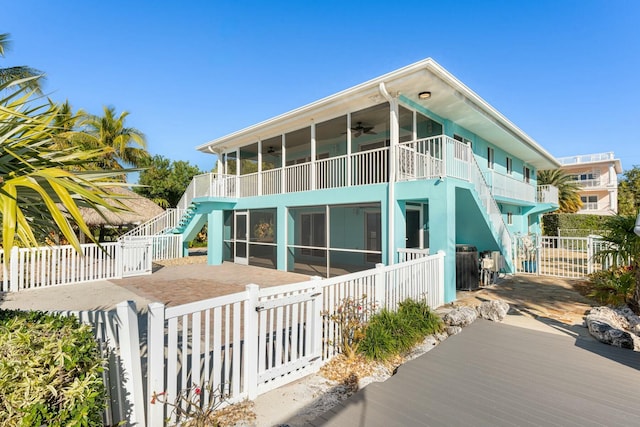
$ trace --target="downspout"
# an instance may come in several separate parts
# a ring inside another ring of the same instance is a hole
[[[389,159],[389,179],[388,200],[387,207],[388,211],[387,215],[388,223],[388,265],[395,264],[395,172],[396,167],[395,156],[395,151],[399,138],[398,111],[398,104],[397,99],[391,96],[387,90],[384,82],[380,82],[379,86],[380,94],[390,103],[390,136]]]

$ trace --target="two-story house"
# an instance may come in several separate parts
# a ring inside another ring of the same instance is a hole
[[[470,244],[482,251],[499,251],[505,256],[506,270],[512,271],[512,235],[540,232],[539,214],[557,209],[557,188],[536,185],[536,170],[558,168],[557,160],[515,125],[432,59],[426,59],[281,115],[203,144],[196,149],[216,156],[216,172],[195,177],[178,207],[185,210],[182,225],[174,230],[189,240],[208,223],[208,263],[217,264],[227,261],[324,276],[330,276],[374,267],[376,263],[390,264],[427,252],[445,251],[445,300],[455,300],[456,244]]]
[[[580,196],[582,203],[582,207],[577,213],[584,214],[607,215],[615,215],[618,211],[618,183],[617,174],[622,173],[621,161],[615,157],[613,152],[564,157],[556,159],[562,164],[561,169],[575,181],[580,188]]]

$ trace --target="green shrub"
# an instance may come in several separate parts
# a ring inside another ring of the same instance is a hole
[[[421,336],[421,339],[428,335],[435,333],[440,332],[444,329],[442,321],[438,315],[432,311],[424,301],[416,301],[412,299],[408,299],[399,304],[398,314],[402,317],[420,332]]]
[[[576,237],[584,237],[592,233],[602,229],[602,224],[606,217],[600,215],[580,214],[580,215],[564,213],[549,213],[542,216],[542,222],[543,234],[546,236],[558,236],[559,230],[572,230]]]
[[[586,295],[601,304],[617,306],[626,303],[631,300],[635,286],[635,271],[630,267],[627,266],[614,269],[603,270],[589,274],[590,281],[593,289]]]
[[[365,331],[365,335],[359,346],[359,351],[369,359],[378,360],[385,360],[395,355],[408,351],[428,335],[441,331],[443,327],[441,319],[431,311],[426,303],[408,299],[399,304],[398,312],[391,312],[387,310],[382,310],[371,318]]]
[[[80,324],[74,317],[66,317],[38,312],[0,311],[0,412],[3,426],[91,426],[102,425],[102,414],[106,403],[102,378],[102,360],[90,326]]]
[[[396,338],[392,332],[394,329],[393,325],[397,317],[396,314],[385,309],[381,311],[372,317],[366,329],[364,339],[360,342],[359,351],[369,359],[376,360],[385,360],[400,352]]]

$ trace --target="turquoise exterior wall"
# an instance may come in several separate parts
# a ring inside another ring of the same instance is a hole
[[[456,244],[472,244],[480,251],[500,250],[495,230],[481,204],[477,193],[470,183],[446,176],[444,179],[425,179],[387,184],[378,184],[243,198],[228,200],[201,198],[195,200],[209,227],[208,264],[219,264],[233,255],[222,241],[232,238],[229,220],[230,212],[239,210],[276,209],[276,267],[281,270],[294,270],[294,261],[305,260],[299,255],[297,259],[289,246],[298,245],[302,215],[307,212],[324,212],[326,206],[330,206],[329,240],[331,248],[364,250],[367,239],[364,225],[367,208],[361,206],[373,204],[379,206],[381,227],[379,236],[382,262],[388,264],[397,262],[397,249],[406,247],[407,204],[423,205],[423,227],[427,229],[425,245],[433,254],[442,250],[445,254],[445,301],[450,302],[456,299]],[[510,155],[456,123],[441,117],[401,96],[400,103],[403,108],[413,109],[441,124],[445,134],[451,137],[455,134],[471,141],[474,155],[481,170],[487,173],[487,146],[494,149],[494,172],[506,175],[506,157],[512,157],[512,178],[523,181],[523,161]],[[513,234],[539,230],[538,214],[549,206],[531,206],[522,201],[509,200],[499,203],[506,224],[508,213],[512,214],[512,224],[507,226]],[[363,253],[337,251],[336,259],[350,265],[372,265],[371,260]],[[358,145],[379,141],[385,130],[374,137],[364,134],[356,141],[352,141],[352,150],[357,151]],[[332,156],[345,154],[341,148],[327,140],[321,151]],[[309,147],[298,146],[286,153],[304,158]],[[535,169],[531,167],[531,181],[535,186]],[[394,199],[389,202],[390,193]],[[394,219],[391,223],[390,211]],[[307,252],[305,256],[314,257]]]

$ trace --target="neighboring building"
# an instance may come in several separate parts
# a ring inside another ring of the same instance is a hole
[[[580,195],[583,205],[578,214],[615,215],[618,211],[618,185],[617,174],[622,173],[621,161],[615,158],[613,152],[592,154],[557,158],[562,170],[567,174],[573,177],[574,181],[580,186]]]
[[[227,261],[328,276],[375,267],[375,263],[393,264],[412,253],[445,251],[445,300],[455,300],[456,244],[472,244],[480,251],[500,251],[505,257],[507,271],[512,271],[512,234],[540,233],[540,214],[558,209],[557,188],[536,185],[536,170],[558,168],[557,160],[537,143],[432,59],[427,59],[200,146],[196,149],[217,156],[217,173],[196,176],[178,207],[187,209],[180,227],[173,231],[183,233],[186,241],[191,240],[204,224],[208,224],[208,263],[217,264]]]

